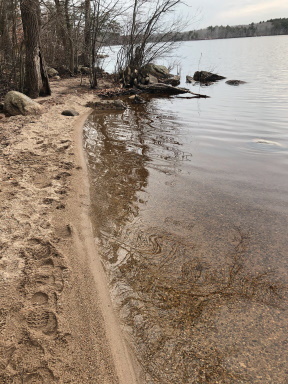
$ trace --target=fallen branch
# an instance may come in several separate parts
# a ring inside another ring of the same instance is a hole
[[[140,85],[136,88],[121,88],[117,87],[98,91],[97,94],[100,98],[111,98],[123,96],[128,95],[133,95],[145,93],[151,94],[172,95],[187,94],[191,94],[195,97],[186,97],[189,98],[207,98],[210,96],[194,93],[189,90],[189,89],[177,87],[161,83],[155,83],[157,84],[144,85]]]
[[[211,97],[206,95],[195,93],[190,91],[191,94],[195,96],[195,97],[192,98],[209,98]]]
[[[143,85],[138,85],[138,89],[139,88],[144,92],[149,93],[160,94],[177,95],[182,94],[186,94],[188,93],[193,95],[198,98],[206,98],[210,96],[208,96],[199,94],[191,92],[190,90],[186,88],[174,87],[173,86],[161,83],[155,83],[157,84]]]

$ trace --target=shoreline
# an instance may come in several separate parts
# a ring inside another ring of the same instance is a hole
[[[95,246],[89,212],[90,203],[88,174],[82,146],[82,128],[91,110],[83,105],[97,96],[91,92],[83,92],[83,88],[77,88],[78,79],[52,83],[53,96],[39,100],[46,110],[41,116],[18,116],[2,119],[0,123],[1,163],[0,173],[1,179],[0,198],[1,204],[0,223],[0,337],[0,382],[7,383],[35,382],[84,383],[130,384],[139,383],[138,367],[125,339],[113,309],[105,274]],[[72,108],[79,112],[78,118],[61,116],[61,110]],[[72,87],[66,87],[68,82],[73,83]]]
[[[79,210],[80,219],[76,224],[78,231],[75,235],[79,256],[84,251],[86,254],[87,265],[89,265],[89,269],[93,276],[96,289],[100,300],[99,304],[102,315],[103,315],[107,338],[110,346],[119,382],[125,384],[133,384],[140,383],[140,370],[131,350],[129,347],[129,342],[124,336],[119,325],[119,321],[115,315],[108,287],[108,282],[94,238],[93,233],[93,226],[90,217],[90,188],[89,177],[85,153],[83,149],[83,127],[91,111],[80,117],[75,124],[75,140],[77,148],[77,161],[81,168],[81,173],[85,194],[80,195],[81,192],[77,182],[80,178],[78,173],[75,179],[75,187],[78,188],[80,204],[83,206]],[[70,204],[71,208],[75,204]]]

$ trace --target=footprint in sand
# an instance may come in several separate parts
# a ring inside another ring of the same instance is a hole
[[[53,375],[52,371],[47,368],[42,367],[44,368],[39,368],[36,372],[24,374],[23,379],[21,383],[28,384],[53,384],[55,381],[54,375]]]
[[[33,258],[37,259],[41,259],[49,257],[52,253],[54,247],[47,241],[42,240],[40,239],[34,238],[29,240],[28,241],[28,246],[26,250]]]
[[[26,252],[38,261],[37,270],[35,274],[35,281],[38,286],[42,286],[46,285],[58,292],[62,291],[64,287],[64,283],[63,274],[67,269],[63,262],[64,261],[63,257],[50,242],[35,238],[28,241],[28,247],[26,248]]]
[[[27,316],[26,320],[29,328],[42,331],[44,334],[48,335],[52,335],[56,333],[57,333],[58,325],[57,317],[56,316],[53,312],[41,309],[38,309],[31,311]]]
[[[31,299],[31,303],[36,306],[44,305],[48,303],[49,301],[49,297],[46,293],[42,292],[36,292],[32,297]]]
[[[52,310],[57,306],[57,293],[63,292],[64,284],[63,272],[68,270],[63,264],[63,257],[50,242],[41,239],[33,238],[28,241],[26,253],[31,259],[32,263],[30,267],[34,273],[30,273],[29,279],[26,282],[25,286],[26,292],[30,292],[30,303],[34,308],[29,310],[26,313],[26,321],[28,326],[31,330],[40,331],[46,335],[53,335],[57,333],[58,329],[58,321],[56,316]]]
[[[0,344],[0,370],[5,370],[8,365],[12,356],[16,349],[17,348],[13,345],[10,345]]]
[[[45,352],[39,341],[38,341],[30,336],[31,335],[25,334],[22,339],[18,340],[17,344],[15,344],[15,349],[12,354],[9,360],[9,363],[14,370],[19,372],[22,371],[28,371],[32,372],[36,370],[43,365],[43,361],[45,357]]]
[[[47,286],[50,290],[54,290],[58,292],[62,292],[64,287],[63,271],[68,270],[63,266],[55,266],[52,258],[48,258],[41,261],[41,263],[38,268],[34,278],[35,284],[39,287]]]

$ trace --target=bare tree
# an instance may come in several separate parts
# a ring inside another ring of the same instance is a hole
[[[78,15],[76,14],[81,5],[77,3],[77,4],[70,0],[54,0],[55,5],[56,17],[57,32],[59,37],[62,44],[62,65],[66,65],[69,69],[71,75],[73,75],[75,71],[76,51],[77,51],[76,42],[76,37],[78,33],[76,30],[77,19]]]
[[[45,66],[44,59],[41,52],[40,41],[40,5],[38,0],[20,0],[21,17],[23,26],[25,47],[26,48],[25,55],[26,55],[25,62],[25,90],[28,95],[33,98],[36,98],[40,95],[50,95],[51,93],[49,82]]]
[[[126,40],[120,50],[117,59],[116,72],[122,72],[129,67],[129,71],[137,70],[147,63],[149,63],[158,57],[170,51],[175,42],[173,38],[179,31],[183,29],[186,24],[175,17],[175,10],[182,0],[158,0],[154,1],[146,0],[133,0],[132,16],[130,16],[131,22],[127,24]]]
[[[91,49],[90,53],[90,57],[91,75],[90,80],[91,88],[96,88],[97,84],[97,63],[99,51],[103,48],[103,45],[107,43],[106,37],[111,32],[111,28],[114,24],[116,18],[122,14],[123,10],[122,8],[118,6],[120,2],[119,0],[102,1],[100,0],[93,0],[93,12],[91,16],[91,28],[90,39],[91,37],[90,45]]]

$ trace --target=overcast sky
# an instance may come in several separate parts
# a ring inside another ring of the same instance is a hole
[[[207,0],[183,0],[189,7],[188,9],[192,19],[196,19],[188,29],[196,29],[205,28],[211,25],[230,25],[249,24],[252,22],[256,22],[265,21],[272,18],[287,17],[288,19],[288,0]],[[185,14],[187,11],[187,7],[181,6]],[[196,17],[192,16],[196,14]]]

